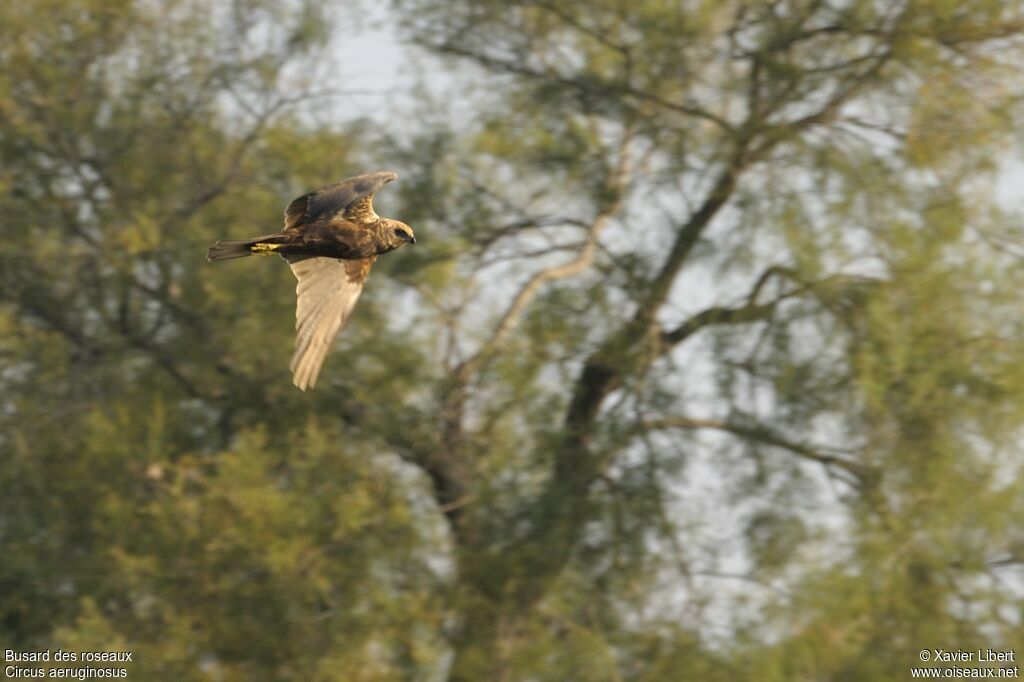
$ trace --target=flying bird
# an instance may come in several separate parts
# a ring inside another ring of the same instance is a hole
[[[379,171],[360,175],[329,185],[294,199],[285,210],[284,230],[254,239],[217,241],[207,252],[207,261],[220,261],[255,255],[280,255],[288,262],[297,279],[296,346],[290,365],[294,384],[303,391],[314,386],[326,356],[337,336],[346,324],[361,293],[368,274],[377,257],[416,240],[411,228],[400,221],[382,218],[373,211],[372,201],[374,194],[398,176],[395,172]]]

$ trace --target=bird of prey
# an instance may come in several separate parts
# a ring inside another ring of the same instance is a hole
[[[256,254],[267,255],[278,254],[286,260],[297,278],[296,347],[290,365],[294,384],[303,391],[314,386],[326,356],[337,336],[348,321],[372,265],[378,256],[416,242],[412,229],[400,221],[381,218],[373,210],[372,201],[374,194],[398,176],[395,172],[379,171],[360,175],[329,185],[294,199],[285,210],[284,229],[276,233],[247,240],[217,241],[207,252],[207,261],[222,261]]]

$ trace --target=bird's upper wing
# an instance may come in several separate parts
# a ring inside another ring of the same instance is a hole
[[[303,391],[314,386],[323,363],[335,339],[346,323],[362,291],[364,283],[374,259],[344,260],[322,257],[290,259],[290,266],[297,279],[296,348],[290,364],[294,384]]]
[[[322,217],[330,217],[340,212],[345,212],[345,217],[360,223],[367,223],[377,219],[372,207],[372,196],[384,186],[397,178],[397,174],[389,171],[380,171],[360,175],[329,185],[295,199],[287,207],[285,213],[285,230],[291,228],[303,222],[312,221]]]

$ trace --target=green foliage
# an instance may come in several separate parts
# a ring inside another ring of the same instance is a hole
[[[134,680],[883,680],[907,678],[921,648],[1007,648],[1022,640],[1022,558],[1024,382],[1019,223],[996,203],[990,189],[1022,117],[1016,83],[1023,7],[1011,2],[816,2],[402,0],[394,5],[409,37],[439,56],[460,95],[454,114],[418,90],[414,116],[384,114],[379,124],[323,125],[309,98],[340,77],[321,58],[361,9],[339,4],[49,0],[0,8],[0,623],[6,648],[131,649]],[[295,280],[276,258],[210,266],[201,257],[212,240],[271,232],[287,200],[330,179],[394,164],[403,177],[378,203],[416,228],[420,244],[382,258],[315,391],[300,395],[288,382]]]
[[[336,399],[327,394],[305,400],[287,388],[286,358],[292,343],[293,281],[286,269],[262,261],[216,270],[201,258],[211,240],[273,230],[282,205],[292,195],[339,174],[339,151],[353,146],[346,134],[304,126],[285,107],[301,101],[310,83],[295,78],[323,42],[309,28],[321,24],[322,9],[309,2],[283,10],[274,3],[196,4],[53,2],[0,9],[3,37],[0,151],[5,183],[2,198],[3,338],[2,415],[3,624],[6,646],[134,650],[133,677],[140,679],[388,679],[439,664],[435,569],[428,564],[437,530],[414,509],[421,484],[402,484],[410,473],[332,417],[321,426],[311,417]],[[417,363],[415,349],[381,338],[377,366],[394,370]],[[383,380],[369,401],[391,400],[392,415],[402,410]],[[375,302],[369,296],[361,312],[372,322]],[[372,375],[373,360],[363,354],[364,378]],[[268,42],[266,25],[274,21],[279,31]]]

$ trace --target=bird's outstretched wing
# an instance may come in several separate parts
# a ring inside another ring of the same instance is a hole
[[[290,266],[297,279],[296,348],[290,364],[294,384],[303,391],[314,386],[323,363],[337,336],[346,324],[363,288],[364,283],[374,259],[344,260],[322,257],[290,259]]]
[[[372,208],[372,196],[384,186],[397,178],[397,174],[390,171],[380,171],[360,175],[326,186],[295,199],[287,207],[285,213],[285,229],[287,230],[306,222],[311,222],[324,217],[330,217],[344,211],[345,217],[362,224],[374,221],[377,217]]]

